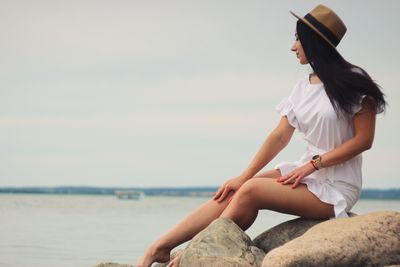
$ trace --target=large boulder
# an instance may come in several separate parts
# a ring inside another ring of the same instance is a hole
[[[205,229],[195,236],[184,251],[181,258],[180,265],[182,267],[260,267],[262,263],[265,253],[254,245],[250,238],[245,234],[241,228],[236,225],[233,221],[223,218],[219,218],[213,222]]]
[[[301,236],[290,241],[285,244],[270,251],[264,259],[262,267],[299,266],[382,266],[400,263],[400,213],[393,211],[384,211],[380,212],[374,212],[357,216],[352,218],[329,220],[321,223],[312,227]]]
[[[309,219],[297,218],[280,224],[275,226],[264,232],[256,237],[253,241],[256,246],[261,249],[266,253],[267,253],[273,249],[283,245],[289,241],[298,237],[302,235],[309,229],[319,223],[326,221],[327,220],[315,220]]]
[[[121,264],[109,262],[105,262],[107,263],[102,263],[95,266],[93,267],[135,267],[134,265],[126,264]]]
[[[284,245],[285,243],[302,235],[309,229],[314,226],[327,220],[308,219],[302,218],[298,218],[281,223],[275,226],[257,236],[253,241],[255,246],[261,249],[266,253],[277,247]],[[357,216],[353,213],[347,214],[351,217]]]
[[[172,261],[175,257],[182,256],[180,255],[184,252],[182,251],[184,250],[180,249],[178,250],[177,250],[172,253],[171,253],[170,257],[170,261],[162,263],[155,263],[151,266],[154,267],[167,267],[171,260]]]

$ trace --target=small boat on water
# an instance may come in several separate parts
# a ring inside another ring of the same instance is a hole
[[[131,191],[126,190],[128,191],[116,191],[115,193],[118,199],[125,200],[137,200],[141,199],[144,195],[144,193],[140,191]]]

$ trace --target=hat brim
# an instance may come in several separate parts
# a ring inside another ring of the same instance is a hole
[[[291,14],[303,22],[313,30],[319,35],[327,42],[336,50],[336,46],[324,35],[313,25],[303,17],[296,15],[294,12],[290,11],[289,11]]]

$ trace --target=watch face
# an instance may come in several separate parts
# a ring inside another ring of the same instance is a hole
[[[316,155],[312,157],[313,160],[317,160],[320,156],[318,155]]]

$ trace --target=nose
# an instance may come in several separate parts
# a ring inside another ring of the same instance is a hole
[[[291,48],[291,51],[295,52],[297,50],[296,43],[295,41]]]

